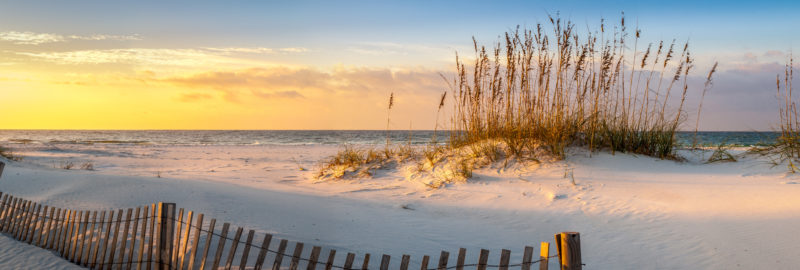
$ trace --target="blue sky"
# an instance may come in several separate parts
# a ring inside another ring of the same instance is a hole
[[[452,67],[454,52],[470,53],[472,35],[485,44],[495,41],[498,35],[518,25],[529,26],[547,22],[547,14],[557,14],[576,23],[581,32],[587,28],[596,29],[601,18],[616,24],[623,10],[630,30],[638,25],[643,31],[642,43],[666,40],[690,41],[698,70],[707,70],[714,61],[720,61],[720,71],[715,89],[718,104],[710,103],[708,110],[719,115],[741,111],[742,106],[751,106],[753,111],[741,117],[749,118],[747,122],[710,118],[701,122],[706,129],[740,130],[769,129],[771,125],[767,118],[774,115],[774,76],[793,47],[800,43],[800,15],[800,4],[794,1],[429,1],[130,1],[3,1],[0,10],[0,33],[49,34],[62,40],[31,43],[11,40],[0,44],[0,65],[20,77],[28,76],[21,73],[62,72],[69,71],[83,77],[116,72],[129,75],[151,72],[165,76],[254,68],[273,67],[307,68],[328,71],[345,68],[352,70],[421,70],[427,72],[447,72]],[[187,61],[180,67],[161,65],[175,55],[176,49],[180,54],[222,52],[208,57],[229,57],[235,53],[248,54],[235,61]],[[74,51],[85,52],[78,57],[96,57],[83,61],[75,61],[76,55],[69,54],[70,64],[52,62]],[[138,64],[117,65],[131,58],[118,59],[119,53],[129,53]],[[161,57],[154,62],[141,63],[143,49],[147,55]],[[387,90],[374,89],[374,104]],[[205,68],[187,68],[189,62],[206,64]],[[746,76],[753,78],[745,83],[731,83]],[[370,128],[372,124],[347,127]],[[438,93],[424,93],[422,99]],[[175,94],[193,96],[198,93]]]

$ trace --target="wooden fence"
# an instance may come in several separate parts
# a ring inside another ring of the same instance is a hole
[[[336,250],[327,249],[327,258],[323,260],[323,247],[313,246],[307,254],[304,242],[295,242],[293,250],[289,251],[289,241],[285,239],[274,239],[270,233],[257,237],[254,230],[245,231],[241,226],[232,231],[229,222],[218,228],[216,218],[206,222],[204,215],[181,209],[177,210],[174,203],[160,203],[134,208],[105,211],[91,211],[66,209],[44,205],[0,192],[0,231],[19,241],[54,251],[65,259],[78,265],[94,269],[227,269],[293,269],[364,269],[377,268],[383,270],[389,269],[393,257],[383,254],[374,266],[370,253],[364,253],[357,262],[355,253],[347,253],[342,261]],[[542,241],[539,258],[534,258],[534,247],[524,246],[522,260],[518,263],[510,263],[511,251],[502,249],[498,264],[489,264],[489,250],[481,249],[476,262],[467,264],[466,249],[460,248],[453,264],[450,260],[450,252],[441,251],[437,262],[431,261],[432,256],[423,256],[418,264],[412,267],[410,255],[402,255],[398,264],[394,262],[394,269],[458,269],[548,269],[549,260],[557,256],[550,256],[550,244]],[[579,233],[565,232],[554,235],[560,269],[582,269]]]

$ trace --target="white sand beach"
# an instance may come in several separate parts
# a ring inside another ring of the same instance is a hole
[[[274,145],[224,146],[72,145],[49,149],[34,145],[16,145],[15,150],[26,158],[21,163],[2,160],[8,164],[0,181],[0,191],[54,206],[66,206],[80,210],[97,210],[134,207],[164,201],[227,222],[283,238],[347,252],[412,256],[412,263],[418,263],[423,254],[437,254],[442,250],[454,251],[467,247],[467,262],[476,261],[481,247],[498,254],[501,249],[512,249],[512,260],[520,260],[522,246],[535,246],[542,241],[553,242],[553,234],[564,231],[581,232],[582,254],[586,269],[794,269],[800,262],[797,228],[800,223],[800,176],[789,174],[786,165],[772,166],[766,158],[748,155],[733,163],[702,164],[711,153],[679,151],[688,161],[678,162],[628,154],[590,153],[572,148],[565,161],[504,167],[497,165],[477,170],[470,181],[432,190],[422,183],[425,179],[408,178],[403,169],[379,171],[371,178],[322,182],[313,179],[320,159],[336,152],[340,147],[318,145],[278,146]],[[75,268],[52,253],[2,237],[0,243],[0,268],[18,268],[34,258],[46,268]],[[66,160],[94,162],[95,171],[59,169],[57,163]],[[499,256],[490,256],[490,262],[499,260]]]

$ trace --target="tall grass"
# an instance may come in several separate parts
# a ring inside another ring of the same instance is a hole
[[[759,153],[772,155],[777,157],[776,164],[788,160],[790,161],[790,170],[794,171],[792,160],[796,161],[800,159],[800,119],[796,104],[793,98],[793,59],[791,56],[788,62],[785,66],[783,77],[776,75],[776,84],[777,94],[782,101],[779,107],[780,127],[780,135],[774,144],[762,149],[758,149]]]
[[[604,149],[642,154],[663,158],[674,158],[675,134],[686,117],[683,113],[689,87],[686,79],[694,66],[688,43],[677,45],[674,40],[670,43],[648,44],[645,50],[638,51],[641,30],[636,29],[633,37],[629,37],[624,18],[610,31],[602,19],[599,31],[590,31],[583,35],[577,34],[574,23],[550,17],[550,30],[538,23],[534,29],[520,28],[507,32],[491,49],[481,45],[473,38],[475,56],[469,65],[460,55],[456,55],[456,75],[450,84],[454,103],[450,143],[454,148],[493,139],[503,141],[514,155],[524,155],[543,149],[557,157],[564,157],[566,146],[583,145],[593,150]],[[714,70],[708,76],[709,82]]]

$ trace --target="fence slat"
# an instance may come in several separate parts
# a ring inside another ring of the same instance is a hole
[[[175,203],[169,203],[159,202],[158,230],[157,230],[159,237],[158,246],[159,254],[157,260],[159,270],[163,270],[172,268],[172,255],[174,248],[173,246],[175,242],[174,235],[175,237],[175,213],[176,215]]]
[[[7,206],[8,194],[4,194],[0,192],[0,202],[0,231],[2,230],[3,224],[2,224],[6,217],[5,212],[6,212],[8,208]]]
[[[521,270],[530,270],[533,258],[533,247],[527,246],[525,246],[523,256],[523,262],[522,260]]]
[[[26,211],[26,215],[24,220],[24,224],[23,228],[20,233],[19,239],[22,243],[23,242],[27,241],[27,236],[31,228],[31,226],[35,210],[37,203],[33,202],[32,202],[29,207]]]
[[[12,197],[10,207],[8,212],[4,221],[4,225],[3,232],[8,233],[9,233],[13,230],[13,226],[15,221],[15,217],[17,210],[17,204],[18,206],[20,200],[16,197]]]
[[[73,263],[75,258],[75,254],[77,251],[78,238],[80,231],[80,221],[84,212],[85,211],[78,211],[74,218],[72,222],[73,224],[73,232],[70,239],[70,248],[68,251],[69,256],[69,260]]]
[[[225,268],[226,270],[230,270],[236,253],[236,251],[240,243],[240,239],[243,231],[243,227],[238,227],[231,245],[230,251],[226,261]]]
[[[540,260],[541,260],[539,264],[540,268],[538,269],[543,270],[548,270],[549,264],[549,251],[550,243],[548,242],[541,242],[540,253]]]
[[[47,245],[42,240],[47,232],[48,233],[49,233],[49,229],[48,224],[49,226],[49,220],[53,219],[52,218],[53,208],[46,205],[45,204],[42,214],[42,222],[40,232],[38,237],[36,241],[36,245],[43,248]],[[50,214],[49,215],[47,214],[48,210],[50,210]]]
[[[118,209],[117,217],[114,223],[114,228],[113,232],[114,232],[109,253],[107,266],[103,268],[111,269],[116,261],[115,256],[117,248],[117,244],[119,236],[121,222],[123,211],[122,209]]]
[[[12,237],[16,239],[18,239],[18,237],[17,236],[23,223],[22,220],[23,220],[25,216],[25,212],[30,202],[25,200],[21,205],[21,207],[17,214],[15,218],[16,220],[14,228],[12,232]]]
[[[189,243],[190,234],[191,230],[191,225],[193,218],[193,211],[188,211],[187,218],[185,221],[185,225],[186,229],[185,229],[183,238],[183,242],[182,246],[179,245],[179,249],[180,251],[178,255],[178,261],[180,261],[175,264],[182,270],[185,263],[185,258],[187,250]]]
[[[67,247],[71,226],[70,228],[71,222],[71,218],[75,210],[68,209],[65,213],[62,223],[62,230],[61,237],[59,240],[59,246],[58,253],[63,257],[65,257],[67,251]]]
[[[202,227],[204,215],[200,213],[197,218],[196,225],[196,229],[192,244],[189,248],[188,269],[193,270],[194,262],[196,255],[198,251],[198,245],[202,231]],[[183,269],[183,264],[181,264],[181,269]]]
[[[478,270],[486,270],[488,262],[489,255],[490,251],[485,249],[481,249],[480,251],[478,264],[477,269]]]
[[[59,233],[59,238],[57,241],[57,253],[63,256],[63,252],[66,244],[65,240],[68,233],[69,218],[71,214],[71,209],[66,209],[62,211],[62,215],[61,219],[59,223],[60,224]]]
[[[17,237],[16,237],[18,241],[24,241],[24,237],[26,232],[29,228],[29,224],[32,210],[35,206],[35,203],[31,201],[28,201],[24,210],[22,220],[21,218],[20,228],[17,233]]]
[[[423,270],[428,270],[428,266],[430,257],[428,255],[424,255],[426,256],[423,256],[423,259],[421,263],[420,269]]]
[[[32,234],[35,233],[36,227],[36,225],[38,221],[39,213],[41,209],[41,205],[37,203],[34,203],[34,207],[31,209],[29,221],[27,227],[28,227],[25,232],[25,235],[23,235],[23,238],[25,242],[30,243],[32,242]]]
[[[352,265],[354,262],[355,258],[355,254],[351,253],[346,254],[346,258],[345,263],[343,268],[346,270],[352,270]]]
[[[27,200],[24,200],[23,202],[16,218],[17,220],[15,227],[12,234],[15,239],[19,240],[19,235],[20,233],[23,229],[24,224],[24,220],[27,215],[27,208],[30,206],[31,202]]]
[[[55,239],[57,232],[57,228],[58,224],[57,219],[60,214],[61,208],[57,208],[53,207],[55,208],[51,208],[51,212],[50,219],[48,223],[49,230],[48,231],[46,239],[45,237],[46,246],[45,244],[46,249],[48,249],[52,250],[54,245]]]
[[[290,270],[297,270],[299,263],[300,258],[302,254],[304,244],[301,242],[297,242],[294,250],[290,266]]]
[[[117,261],[116,259],[117,265],[117,269],[122,269],[125,265],[125,261],[124,259],[126,251],[130,226],[131,219],[133,210],[132,208],[128,208],[126,214],[125,225],[120,239],[121,243],[119,255]]]
[[[201,259],[200,268],[198,269],[202,270],[205,269],[206,262],[207,260],[207,256],[209,252],[212,241],[213,233],[214,232],[216,219],[212,219],[209,226],[207,236],[206,242],[204,246],[204,248]]]
[[[0,231],[4,231],[5,224],[7,221],[8,217],[7,212],[11,209],[9,200],[10,196],[7,194],[3,194],[2,199],[2,205],[0,205],[0,207],[2,207],[0,211],[0,218],[3,220],[0,220]]]
[[[101,253],[99,258],[99,264],[94,266],[98,269],[104,269],[106,264],[106,256],[111,247],[111,240],[112,235],[111,234],[112,230],[114,211],[109,209],[108,214],[108,218],[106,222],[106,228],[104,234],[104,239],[103,248],[101,249]]]
[[[105,219],[106,211],[100,211],[101,214],[97,228],[97,240],[94,246],[95,246],[94,250],[91,257],[89,268],[93,268],[97,266],[98,254],[100,254],[100,258],[104,257],[105,249],[103,244],[102,246],[100,242],[107,241],[108,236],[102,237],[104,236],[103,232],[103,226],[105,223]],[[100,259],[101,264],[103,259]],[[106,231],[110,231],[108,228]]]
[[[71,228],[72,222],[75,212],[74,210],[68,209],[64,218],[62,233],[59,246],[59,253],[61,256],[66,258],[66,254],[68,251],[69,238],[71,233]]]
[[[439,258],[438,268],[436,268],[440,270],[444,270],[447,268],[449,257],[449,252],[445,251],[442,251]]]
[[[248,260],[250,249],[254,235],[255,231],[253,230],[249,230],[246,242],[244,246],[243,252],[239,266],[239,270],[245,270],[246,265]]]
[[[27,241],[27,237],[31,229],[35,212],[36,206],[37,208],[37,204],[36,202],[32,202],[29,208],[27,209],[25,218],[23,222],[24,222],[23,230],[21,230],[19,240],[21,242],[25,242]]]
[[[43,208],[41,204],[38,210],[37,208],[36,222],[29,241],[28,242],[29,244],[33,244],[34,245],[39,246],[39,240],[42,233],[43,233],[44,227],[45,216],[47,212],[47,208],[46,204]],[[37,237],[37,230],[38,232],[38,236],[40,237]]]
[[[273,265],[272,270],[280,270],[280,269],[285,252],[288,244],[288,240],[284,239],[283,238],[280,242],[278,250]]]
[[[10,208],[7,214],[4,227],[3,232],[8,233],[9,233],[13,230],[13,226],[15,222],[15,217],[17,210],[18,204],[20,203],[20,199],[16,198],[17,197],[12,197],[11,201]]]
[[[7,204],[5,211],[4,209],[3,217],[3,221],[1,225],[2,225],[1,231],[3,232],[7,232],[8,230],[9,225],[14,209],[14,205],[17,199],[14,197],[9,195],[9,197],[5,203]]]
[[[149,206],[145,206],[142,214],[143,218],[141,231],[140,236],[140,241],[137,259],[138,263],[137,264],[137,270],[141,270],[144,263],[144,250],[146,245],[147,231],[147,223],[149,219]]]
[[[66,250],[66,254],[65,258],[71,262],[74,256],[76,243],[76,239],[78,231],[77,230],[79,223],[77,222],[81,217],[82,211],[73,211],[70,223],[70,229],[67,241],[68,243]]]
[[[87,231],[88,235],[86,235],[84,243],[86,251],[85,256],[81,258],[81,265],[86,266],[88,265],[91,255],[92,247],[94,240],[95,231],[95,227],[97,219],[97,211],[92,211],[91,223],[87,223]]]
[[[134,219],[134,223],[133,227],[131,231],[131,242],[130,249],[127,256],[128,260],[125,269],[129,269],[128,270],[132,268],[132,264],[134,260],[134,253],[137,241],[137,237],[138,235],[137,233],[138,227],[141,211],[141,207],[137,207],[136,210]],[[142,246],[143,243],[139,243],[139,246]]]
[[[503,249],[501,252],[501,255],[499,267],[498,269],[501,270],[507,270],[508,268],[510,258],[510,254],[511,254],[510,250]]]
[[[370,259],[370,253],[366,253],[363,261],[361,269],[364,270],[368,270]]]
[[[22,200],[21,201],[16,208],[14,216],[12,217],[14,222],[10,233],[12,238],[16,238],[17,233],[19,229],[21,221],[20,221],[24,215],[24,211],[26,207],[28,201]]]
[[[307,266],[307,270],[315,270],[319,257],[321,251],[321,247],[317,246],[313,246],[312,249],[309,259],[309,262]]]
[[[222,229],[221,234],[218,245],[217,250],[216,249],[214,260],[211,269],[215,270],[219,268],[220,261],[224,250],[225,244],[227,240],[227,235],[229,228],[230,224],[228,223],[224,223]]]
[[[37,245],[38,244],[36,236],[37,231],[41,234],[43,227],[44,214],[46,214],[46,205],[43,210],[43,208],[41,204],[39,204],[35,213],[36,215],[34,216],[35,222],[32,228],[28,241],[29,244]]]
[[[400,270],[407,270],[409,266],[410,258],[410,256],[406,254],[404,254],[401,259]]]
[[[30,228],[28,232],[27,233],[26,242],[29,244],[33,243],[35,238],[34,237],[37,230],[41,215],[41,211],[42,205],[40,204],[36,204],[36,208],[32,213],[32,219],[30,223]]]
[[[146,269],[151,270],[154,261],[153,258],[153,254],[155,253],[154,248],[156,247],[155,242],[155,237],[157,233],[156,230],[155,223],[157,210],[156,208],[156,204],[151,204],[151,215],[149,216],[150,222],[150,231],[148,235],[149,240],[147,248],[147,265]]]
[[[464,248],[460,248],[458,253],[456,267],[457,270],[463,270],[465,261],[466,253],[466,249]]]
[[[268,251],[272,236],[271,234],[266,234],[262,243],[261,249],[257,258],[254,268],[254,270],[261,270],[264,262],[266,258],[267,251]]]
[[[388,270],[389,268],[390,256],[383,253],[380,265],[380,270]]]
[[[73,262],[80,265],[84,249],[85,236],[89,218],[90,212],[88,211],[83,211],[83,215],[79,218],[78,227],[77,242],[76,247],[77,245],[76,251],[73,256]],[[79,221],[83,219],[83,222]]]
[[[325,266],[325,270],[331,270],[333,266],[335,260],[336,250],[332,249],[331,249],[329,253],[328,259]]]
[[[563,232],[559,234],[556,234],[559,258],[562,270],[581,270],[582,268],[580,244],[580,235],[576,232]]]
[[[183,221],[184,208],[180,208],[177,217],[177,221],[173,219],[172,222],[176,225],[176,229],[174,237],[174,243],[171,257],[170,261],[172,266],[178,265],[178,260],[180,249],[180,244]]]
[[[16,203],[15,203],[11,218],[11,225],[8,231],[11,235],[15,231],[19,220],[19,215],[21,210],[20,210],[24,204],[24,201],[21,199],[17,199]]]

